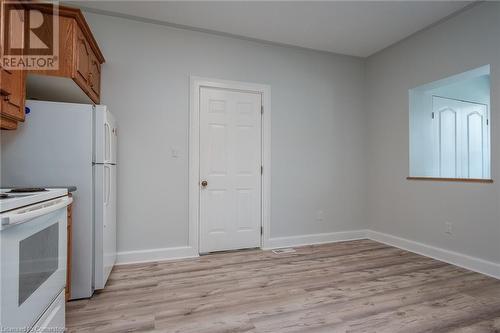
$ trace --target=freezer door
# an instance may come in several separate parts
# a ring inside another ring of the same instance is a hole
[[[95,108],[95,136],[94,163],[101,163],[116,164],[117,126],[115,118],[109,111],[106,106],[100,105]]]
[[[94,289],[103,289],[116,260],[116,165],[106,164],[96,164],[94,167],[95,181],[95,247]]]

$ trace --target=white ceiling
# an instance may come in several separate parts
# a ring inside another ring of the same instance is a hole
[[[105,12],[138,17],[188,27],[277,43],[355,56],[366,57],[450,15],[471,3],[463,1],[325,1],[276,1],[272,2],[254,1],[123,1],[77,1],[70,4]]]

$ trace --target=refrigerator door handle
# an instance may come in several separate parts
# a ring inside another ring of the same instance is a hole
[[[109,202],[110,192],[110,166],[106,165],[104,167],[104,187],[105,185],[104,192],[104,205],[107,206],[108,206]]]
[[[106,204],[108,205],[110,201],[111,185],[111,169],[108,165],[107,171],[108,169],[108,174],[107,178],[108,182],[107,190],[107,195]]]
[[[105,163],[109,163],[112,155],[111,148],[112,150],[111,143],[111,136],[110,127],[109,123],[105,122],[104,125],[104,132],[105,138],[104,146],[105,144],[104,161]]]

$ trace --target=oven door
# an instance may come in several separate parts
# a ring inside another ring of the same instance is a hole
[[[44,312],[65,286],[66,272],[67,205],[73,200],[67,196],[24,208],[1,214],[0,247],[1,264],[0,271],[0,328],[5,330],[19,328],[28,330]]]

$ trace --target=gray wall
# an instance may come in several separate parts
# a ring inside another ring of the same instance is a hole
[[[188,245],[188,127],[189,75],[270,84],[272,92],[272,237],[351,230],[364,228],[366,199],[365,190],[366,117],[363,103],[364,83],[364,63],[361,59],[292,48],[270,45],[194,32],[118,18],[86,13],[86,17],[107,60],[103,67],[102,103],[108,105],[119,121],[118,180],[118,249],[122,251],[162,248]],[[171,148],[180,150],[180,158],[171,158]],[[324,211],[324,221],[317,221],[317,210]]]
[[[301,235],[368,228],[500,263],[500,185],[406,181],[409,170],[409,134],[408,89],[491,63],[492,177],[499,182],[500,152],[498,147],[500,114],[494,110],[500,103],[500,3],[483,3],[441,24],[409,38],[365,60],[356,58],[240,40],[123,19],[87,13],[86,17],[107,59],[103,69],[102,102],[110,107],[119,122],[119,156],[118,251],[127,251],[186,246],[188,237],[188,112],[190,75],[268,84],[272,87],[272,237]],[[453,236],[445,235],[445,222],[453,222]],[[318,221],[316,217],[319,210],[324,211],[324,221]],[[172,158],[171,149],[181,152],[178,158]]]
[[[481,4],[441,24],[397,44],[369,58],[366,65],[369,151],[368,186],[369,203],[367,212],[369,227],[375,230],[493,261],[500,262],[500,200],[499,189],[500,147],[497,143],[499,139],[500,112],[496,112],[500,103],[500,2]],[[407,181],[408,166],[408,89],[472,69],[491,63],[492,178],[497,181],[493,184],[477,184]],[[445,234],[445,222],[453,223],[453,236]]]

